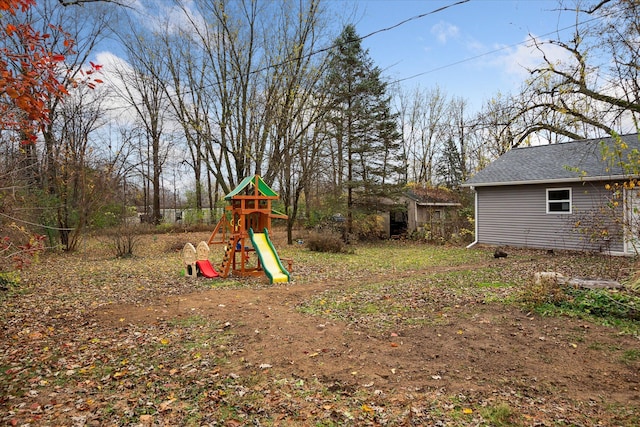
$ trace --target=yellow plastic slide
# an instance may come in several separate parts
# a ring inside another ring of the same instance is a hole
[[[288,282],[290,278],[289,272],[284,268],[269,238],[266,228],[263,233],[256,233],[250,228],[249,234],[256,253],[259,257],[262,267],[271,283],[281,283]]]

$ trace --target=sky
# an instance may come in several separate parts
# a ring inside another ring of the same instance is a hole
[[[383,70],[383,75],[391,82],[400,81],[402,87],[408,90],[418,87],[426,90],[438,86],[448,97],[462,97],[468,101],[469,111],[478,111],[484,102],[499,93],[506,94],[517,90],[528,76],[525,66],[534,66],[541,58],[531,47],[530,36],[544,40],[570,37],[576,16],[571,12],[559,13],[560,0],[323,0],[335,26],[333,32],[338,35],[346,23],[354,24],[365,48],[376,65]],[[113,47],[100,53],[94,60],[101,64],[109,64],[120,52]],[[546,50],[556,60],[562,52],[547,45]],[[167,6],[173,4],[165,0],[157,0],[161,6],[164,1]],[[570,6],[574,0],[563,0]]]
[[[362,47],[369,50],[370,57],[390,81],[402,80],[403,88],[430,88],[438,86],[448,95],[467,99],[473,109],[479,109],[484,101],[500,92],[504,94],[518,89],[528,74],[524,67],[533,65],[541,59],[527,43],[531,36],[544,40],[551,38],[571,38],[575,15],[570,12],[559,13],[559,2],[555,0],[458,0],[328,0],[331,9],[355,24],[358,35],[364,37]],[[386,31],[377,31],[392,27],[406,20],[410,21]],[[560,55],[559,49],[550,49],[552,57],[556,53]],[[445,10],[436,10],[448,6]]]
[[[529,41],[531,36],[544,40],[571,37],[575,16],[572,12],[559,13],[559,0],[323,0],[334,18],[336,38],[345,23],[354,24],[359,35],[363,37],[362,44],[376,65],[383,70],[383,75],[391,82],[398,81],[406,91],[416,88],[428,90],[438,86],[449,98],[460,97],[468,101],[468,115],[480,110],[484,102],[499,93],[506,94],[517,91],[528,75],[525,66],[532,66],[540,61],[540,55],[535,53]],[[106,66],[119,62],[117,49],[102,50],[95,61]],[[554,59],[561,58],[561,50],[548,47],[547,52]],[[117,109],[119,119],[129,116]],[[161,5],[164,0],[157,0]]]

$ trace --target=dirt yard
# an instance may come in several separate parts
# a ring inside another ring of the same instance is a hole
[[[433,286],[436,275],[455,275],[489,269],[513,278],[519,271],[573,265],[573,259],[558,255],[551,262],[541,254],[517,252],[506,259],[493,259],[489,250],[478,249],[475,262],[402,269],[331,274],[332,266],[324,262],[315,264],[306,258],[294,265],[294,282],[269,286],[265,280],[240,281],[241,285],[212,286],[210,279],[157,276],[158,271],[180,268],[174,258],[164,267],[152,250],[146,262],[120,261],[88,255],[47,257],[38,268],[25,274],[25,291],[4,297],[0,351],[1,378],[0,415],[5,425],[304,425],[424,425],[631,426],[640,424],[640,339],[628,333],[574,317],[542,317],[505,301],[514,291],[513,286],[487,286],[481,291],[451,291]],[[367,297],[371,302],[370,316],[362,309],[360,285],[385,283]],[[338,313],[325,299],[337,298],[352,299],[360,308]],[[381,316],[378,303],[400,307],[396,313],[386,312],[384,326],[370,320]],[[167,251],[177,249],[179,239],[172,235],[170,242],[152,242]],[[407,286],[407,294],[394,293],[392,286]],[[194,242],[201,236],[184,236]]]

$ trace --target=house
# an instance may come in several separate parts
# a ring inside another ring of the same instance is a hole
[[[616,147],[622,149],[619,158],[621,162],[638,164],[638,150],[640,146],[637,134],[621,136],[622,147],[614,138],[595,139],[513,149],[500,157],[462,185],[473,189],[475,194],[475,243],[523,247],[607,252],[615,254],[636,254],[640,201],[636,182],[629,181],[630,173],[604,153],[615,153]]]

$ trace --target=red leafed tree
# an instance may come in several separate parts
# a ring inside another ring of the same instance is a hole
[[[47,99],[66,95],[66,90],[57,77],[58,64],[65,60],[63,55],[48,51],[46,41],[51,35],[34,30],[30,23],[8,19],[19,13],[25,13],[36,4],[36,0],[0,0],[0,38],[2,42],[0,49],[0,129],[17,131],[25,145],[35,142],[37,132],[48,119]],[[61,31],[53,27],[51,31]]]
[[[78,8],[63,9],[66,5],[83,3],[87,0],[73,2],[54,0],[0,0],[0,137],[0,144],[14,159],[0,175],[6,182],[1,188],[13,190],[4,194],[0,190],[0,233],[10,230],[1,223],[7,220],[29,225],[35,230],[46,230],[50,243],[55,244],[57,239],[65,250],[73,250],[91,212],[87,202],[94,187],[88,178],[93,166],[88,158],[89,139],[87,133],[95,129],[97,119],[87,101],[91,96],[81,97],[86,89],[93,89],[102,82],[97,78],[101,66],[90,62],[87,57],[110,26],[110,20],[116,14],[101,5],[81,13]],[[13,206],[21,206],[19,215]],[[16,141],[22,145],[17,150]]]
[[[51,36],[35,30],[29,22],[22,22],[15,17],[20,14],[24,15],[36,4],[36,0],[0,0],[0,132],[8,131],[16,135],[25,146],[32,146],[35,142],[38,131],[42,129],[48,118],[47,100],[53,97],[63,96],[67,93],[64,87],[59,83],[56,71],[59,63],[64,60],[64,56],[49,51],[46,47],[46,40]],[[23,229],[22,233],[13,233],[5,223],[1,231],[8,234],[2,237],[0,248],[0,270],[5,271],[12,262],[15,268],[20,268],[43,249],[41,236],[30,233]],[[3,212],[11,211],[10,204],[5,197],[0,197]],[[32,241],[37,241],[39,245],[31,245]],[[23,240],[30,243],[19,244]]]

